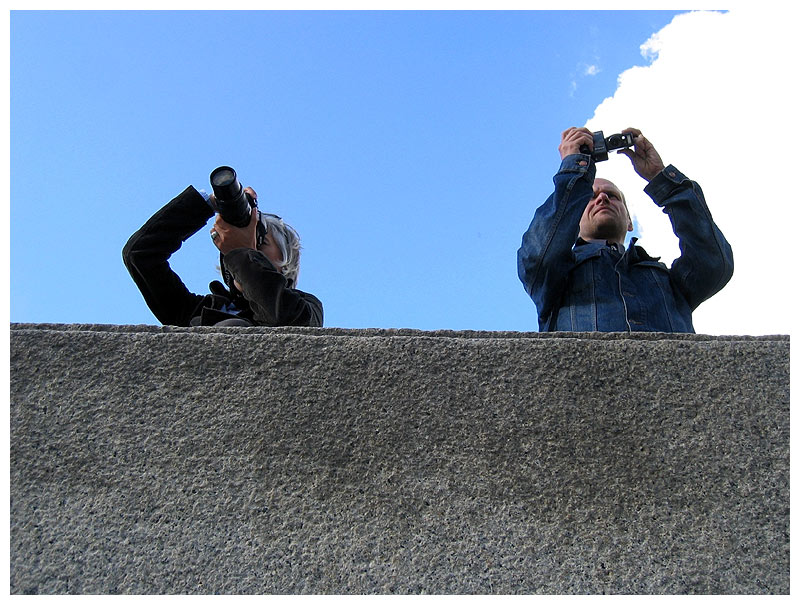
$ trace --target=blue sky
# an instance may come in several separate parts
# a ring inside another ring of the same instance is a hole
[[[10,146],[11,206],[10,318],[12,322],[157,324],[121,262],[121,250],[128,237],[155,211],[190,184],[208,189],[208,173],[222,163],[235,167],[243,183],[258,191],[261,210],[276,212],[300,232],[303,248],[299,286],[324,301],[326,326],[435,329],[536,330],[536,311],[516,275],[516,250],[534,212],[550,193],[561,130],[586,123],[603,100],[614,94],[620,72],[646,63],[639,46],[678,15],[676,11],[386,12],[47,12],[12,11],[10,22]],[[171,264],[191,290],[204,294],[216,274],[217,255],[208,235],[210,223],[172,256]]]

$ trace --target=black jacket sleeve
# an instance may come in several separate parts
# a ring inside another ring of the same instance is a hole
[[[302,326],[321,327],[323,323],[323,313],[322,304],[315,296],[290,287],[287,279],[275,269],[269,260],[262,252],[245,248],[237,248],[224,255],[224,264],[241,287],[244,298],[248,303],[252,312],[254,321],[257,325],[272,326]]]
[[[190,186],[153,215],[128,241],[123,249],[123,261],[153,314],[163,325],[189,326],[192,317],[197,314],[206,297],[190,292],[168,263],[169,257],[180,248],[183,242],[203,227],[213,215],[213,211],[197,190]]]

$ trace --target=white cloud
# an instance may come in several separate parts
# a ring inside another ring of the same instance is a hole
[[[580,70],[580,77],[589,77],[597,75],[601,71],[600,67],[594,64],[583,64],[578,66],[578,70]],[[578,81],[574,76],[570,83],[569,96],[573,97],[578,88]]]
[[[735,10],[727,13],[695,12],[680,15],[640,47],[650,65],[631,68],[619,75],[617,93],[600,104],[586,127],[610,134],[629,126],[640,128],[657,149],[666,164],[672,164],[701,185],[713,217],[733,247],[735,266],[734,278],[719,294],[702,304],[693,315],[697,332],[713,334],[790,334],[796,304],[793,299],[794,279],[798,272],[790,253],[795,210],[798,198],[795,122],[797,111],[796,91],[798,80],[790,29],[795,21],[782,12]],[[678,243],[665,216],[642,191],[644,181],[634,174],[626,157],[614,156],[598,166],[598,175],[616,182],[626,194],[631,210],[642,228],[641,245],[668,264],[679,255]]]
[[[573,97],[577,89],[578,85],[576,81],[573,79],[570,83],[569,96]]]

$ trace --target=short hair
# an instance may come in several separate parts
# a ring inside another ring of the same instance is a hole
[[[277,268],[282,270],[283,275],[290,281],[292,286],[296,285],[299,273],[300,250],[301,248],[299,236],[295,230],[277,215],[259,212],[259,220],[266,233],[270,233],[275,243],[281,252],[282,260]],[[259,245],[263,242],[259,241]]]

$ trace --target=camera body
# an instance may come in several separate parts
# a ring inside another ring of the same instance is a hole
[[[633,135],[629,133],[623,134],[615,134],[605,137],[602,131],[593,132],[593,150],[591,150],[592,159],[596,162],[604,161],[608,159],[608,152],[619,149],[632,147],[634,144],[633,139]],[[586,145],[582,145],[580,149],[581,153],[589,154],[591,149]]]
[[[245,227],[251,222],[251,209],[257,206],[256,200],[245,192],[238,179],[235,170],[228,166],[220,166],[210,173],[210,181],[216,201],[217,211],[225,222],[238,227]]]

